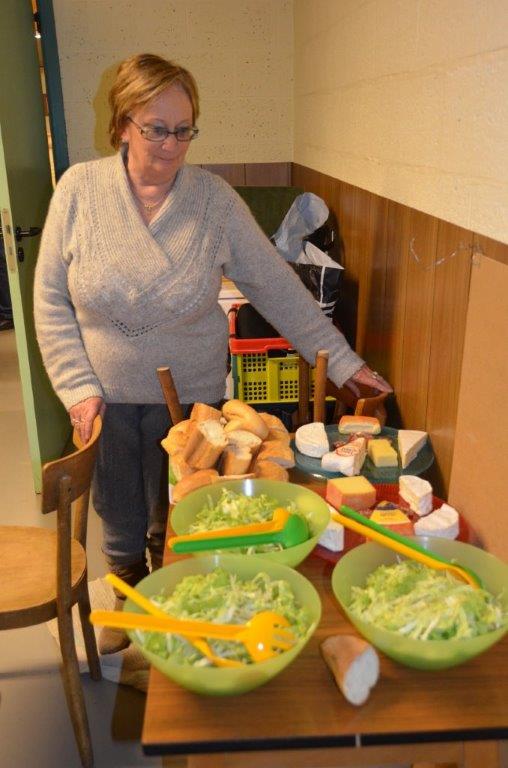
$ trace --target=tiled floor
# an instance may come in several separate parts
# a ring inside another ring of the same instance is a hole
[[[44,624],[35,627],[0,632],[0,768],[79,768],[80,762],[68,713],[59,671],[59,651]],[[55,527],[55,515],[41,516],[38,498],[33,491],[26,430],[19,378],[14,331],[0,332],[0,524],[20,524]],[[162,765],[160,759],[143,757],[139,740],[145,697],[135,690],[106,681],[94,682],[83,674],[83,683],[97,768],[120,768]],[[91,509],[88,542],[90,580],[103,575],[106,570],[100,547],[100,521]]]

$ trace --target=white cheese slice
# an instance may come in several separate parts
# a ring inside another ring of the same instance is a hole
[[[366,457],[366,440],[363,438],[359,438],[338,447],[335,451],[324,454],[321,460],[322,468],[328,471],[336,471],[348,476],[352,476],[359,475]]]
[[[402,470],[410,464],[427,441],[427,433],[419,430],[399,430],[397,438],[399,452],[401,459]]]
[[[417,476],[409,475],[401,475],[399,478],[399,494],[409,504],[411,509],[420,516],[425,515],[432,511],[433,502],[432,501],[432,487],[429,482]]]
[[[325,453],[329,452],[330,447],[324,424],[320,422],[314,422],[302,426],[297,429],[295,435],[295,442],[297,450],[303,454],[315,458],[321,458]]]
[[[451,539],[457,538],[459,531],[459,514],[454,508],[445,503],[441,507],[430,514],[417,521],[414,525],[414,531],[416,535],[428,535]]]
[[[330,520],[329,524],[322,534],[318,542],[322,546],[334,552],[342,551],[344,548],[344,527],[339,523],[333,520]]]

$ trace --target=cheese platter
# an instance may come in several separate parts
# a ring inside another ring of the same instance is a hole
[[[379,433],[375,435],[376,441],[387,441],[387,445],[381,446],[383,452],[389,457],[396,451],[396,466],[377,466],[374,462],[378,458],[372,452],[368,452],[361,469],[361,474],[374,483],[395,483],[401,474],[420,475],[432,465],[434,458],[433,451],[428,439],[419,447],[415,456],[405,467],[401,465],[406,462],[401,459],[401,449],[404,456],[406,445],[399,446],[399,430],[389,427],[382,427]],[[296,467],[301,471],[315,477],[326,478],[341,477],[345,474],[337,470],[325,468],[327,464],[323,465],[322,456],[309,456],[299,450],[293,439],[291,446],[294,451]],[[347,434],[340,433],[337,424],[323,425],[330,452],[340,444],[346,444],[349,438]],[[407,430],[403,430],[404,438]]]

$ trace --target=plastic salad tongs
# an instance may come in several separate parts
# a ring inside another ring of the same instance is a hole
[[[167,614],[159,608],[151,601],[134,588],[129,585],[115,574],[110,573],[106,575],[105,580],[153,617],[167,618]],[[226,667],[238,667],[245,666],[243,662],[218,656],[213,653],[208,644],[204,638],[193,638],[192,641],[188,640],[191,644],[212,662],[215,666]]]
[[[332,512],[332,518],[346,527],[359,533],[409,558],[422,563],[434,569],[447,570],[458,576],[476,589],[484,587],[480,577],[470,569],[450,561],[438,554],[424,548],[409,538],[390,530],[362,515],[345,505],[340,505],[340,511]]]
[[[309,531],[307,523],[304,518],[298,515],[289,513],[287,509],[277,508],[274,513],[271,521],[208,531],[168,538],[168,546],[176,553],[184,553],[229,548],[252,546],[270,543],[280,543],[285,549],[306,541],[309,537]]]

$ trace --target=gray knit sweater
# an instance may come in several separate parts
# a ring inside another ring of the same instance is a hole
[[[112,157],[75,165],[64,174],[55,190],[44,228],[35,277],[35,316],[37,336],[45,365],[53,387],[67,409],[90,396],[102,396],[108,403],[164,403],[155,368],[170,366],[181,402],[215,402],[224,397],[228,340],[227,318],[217,302],[223,274],[232,279],[257,310],[311,362],[320,348],[330,349],[329,376],[339,386],[364,364],[319,309],[314,299],[266,238],[235,191],[220,178],[197,167],[185,166],[179,171],[164,206],[148,226],[143,223],[131,192],[121,153]]]

